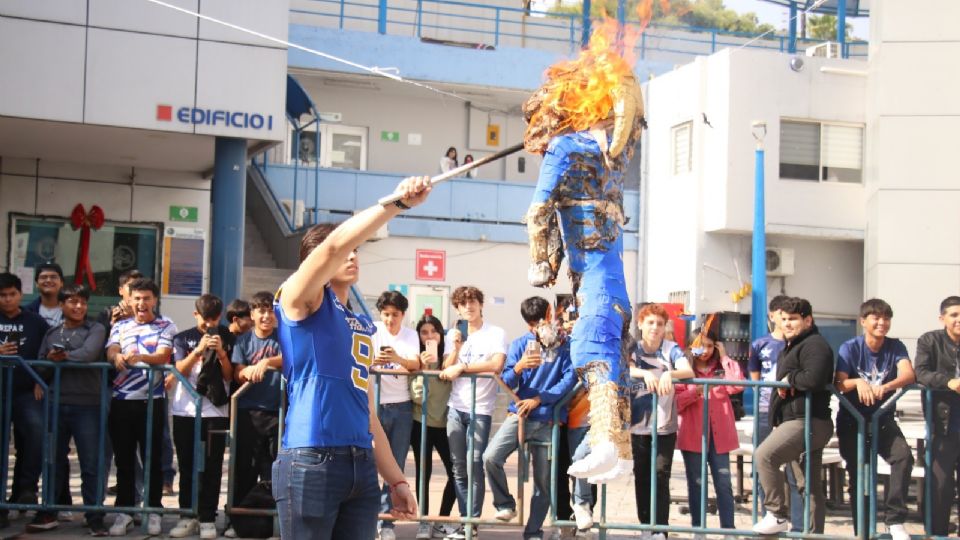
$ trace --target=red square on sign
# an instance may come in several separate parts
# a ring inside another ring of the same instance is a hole
[[[172,121],[172,107],[168,105],[157,105],[156,114],[156,119],[159,121]]]
[[[415,279],[421,281],[445,281],[445,250],[416,250],[416,254],[415,261],[416,265],[415,272]]]

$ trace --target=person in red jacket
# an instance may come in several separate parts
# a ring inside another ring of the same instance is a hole
[[[703,413],[705,386],[692,384],[676,384],[676,391],[679,420],[677,447],[681,450],[685,465],[692,527],[699,527],[706,524],[701,523],[702,441],[703,432],[707,434],[707,462],[711,471],[716,495],[721,528],[734,528],[734,503],[730,471],[730,452],[739,447],[733,407],[729,395],[742,392],[743,387],[731,385],[709,386],[708,425],[703,427]],[[737,362],[728,357],[720,344],[715,330],[706,328],[699,333],[699,345],[687,353],[696,378],[723,379],[730,381],[744,380],[741,369]]]

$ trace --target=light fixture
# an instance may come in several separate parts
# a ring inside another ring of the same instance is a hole
[[[789,60],[789,65],[792,70],[796,72],[800,72],[803,69],[804,63],[803,59],[800,57],[794,57]]]

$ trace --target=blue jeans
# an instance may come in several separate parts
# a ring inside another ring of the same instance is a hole
[[[568,429],[568,436],[569,450],[572,457],[571,461],[576,462],[586,457],[590,452],[590,447],[586,439],[586,435],[590,425]],[[573,483],[572,502],[576,505],[584,504],[593,505],[593,495],[591,486],[586,478],[574,478]]]
[[[412,415],[413,409],[411,400],[399,403],[383,404],[379,406],[378,414],[380,421],[390,445],[393,456],[401,471],[403,471],[409,446],[413,419]],[[380,513],[389,513],[392,507],[390,497],[389,484],[383,483],[380,500]],[[393,528],[395,524],[391,521],[381,521],[379,525],[383,528]]]
[[[272,489],[277,506],[281,536],[284,540],[374,539],[377,534],[377,518],[380,490],[373,450],[354,447],[281,449],[272,469]]]
[[[482,508],[485,488],[484,471],[482,457],[487,445],[491,424],[491,416],[476,414],[474,424],[470,426],[470,414],[450,408],[448,413],[447,430],[453,468],[458,505],[461,516],[468,517],[480,517]],[[471,427],[473,432],[474,449],[472,458],[473,484],[473,504],[472,512],[467,513],[468,479],[468,460],[467,456],[468,446],[468,438]]]
[[[497,510],[516,509],[516,502],[509,490],[507,477],[504,466],[508,457],[519,448],[518,431],[519,424],[517,415],[508,415],[483,455],[483,461],[489,481],[494,500],[494,506]],[[529,516],[523,534],[524,538],[543,538],[542,526],[550,507],[550,471],[546,447],[537,445],[529,447],[533,466],[533,477],[534,489],[530,502]],[[524,425],[525,442],[535,442],[548,443],[551,439],[551,424],[547,422],[528,421]]]
[[[96,405],[60,405],[59,410],[56,459],[58,486],[62,488],[59,481],[69,474],[68,461],[69,444],[71,437],[74,441],[77,451],[81,476],[81,492],[83,504],[89,506],[103,505],[104,499],[104,492],[98,482],[99,477],[98,462],[100,454],[100,407]],[[88,521],[98,518],[102,520],[103,512],[86,512],[85,516]],[[104,472],[109,471],[109,463],[104,459]],[[105,431],[103,435],[105,441],[110,438]],[[100,497],[97,497],[98,488],[101,488]],[[65,494],[58,493],[58,500]]]
[[[727,529],[734,529],[734,502],[730,471],[730,464],[729,453],[717,453],[711,436],[707,456],[707,461],[711,474],[716,495],[721,527]],[[692,527],[700,527],[701,507],[701,452],[682,451],[687,481],[688,496]]]
[[[47,400],[37,401],[32,392],[15,392],[12,398],[12,421],[16,452],[15,477],[16,483],[13,488],[13,493],[21,497],[30,494],[38,494],[39,482],[42,470],[43,442],[46,435],[44,428],[44,410]]]
[[[791,532],[802,532],[803,526],[803,499],[800,495],[792,467],[786,467],[786,477],[789,488],[790,508]],[[759,434],[758,445],[763,442],[772,431],[772,427],[769,423],[769,412],[765,410],[759,412],[757,415],[759,419]],[[764,505],[764,496],[762,488],[758,479],[756,487],[757,491],[758,511],[759,516],[765,515],[766,511]]]

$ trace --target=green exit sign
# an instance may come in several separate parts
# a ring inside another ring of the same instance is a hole
[[[399,131],[381,131],[381,141],[390,142],[399,142]]]
[[[179,206],[171,205],[169,208],[169,221],[186,222],[198,222],[198,208],[189,206]]]

